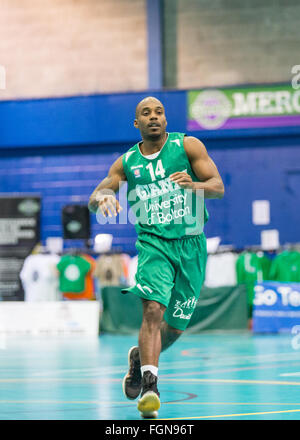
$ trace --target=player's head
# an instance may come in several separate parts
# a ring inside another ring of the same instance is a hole
[[[145,139],[154,140],[158,139],[165,134],[167,123],[164,107],[162,103],[156,98],[152,97],[147,97],[138,103],[136,109],[136,113],[134,123],[135,127],[140,130],[142,138]]]

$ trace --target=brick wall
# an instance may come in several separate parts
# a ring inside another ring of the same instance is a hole
[[[299,54],[300,40],[300,0],[177,0],[177,84],[179,88],[185,88],[226,85],[247,83],[284,82],[291,80],[291,67],[300,62]]]
[[[0,64],[6,68],[6,90],[0,90],[0,99],[51,97],[108,92],[142,90],[147,89],[147,37],[145,0],[0,0]],[[179,0],[165,0],[172,8],[166,8],[166,25],[171,38],[165,38],[165,86],[170,87],[188,88],[250,83],[291,81],[291,66],[299,64],[300,28],[300,4],[298,0]]]
[[[64,96],[102,92],[141,90],[147,88],[147,52],[145,0],[1,0],[0,11],[0,64],[6,68],[6,90],[0,90],[0,99]]]

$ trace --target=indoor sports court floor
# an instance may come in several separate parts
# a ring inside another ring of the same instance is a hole
[[[185,335],[172,347],[161,355],[159,387],[162,405],[159,414],[159,419],[172,420],[222,420],[300,419],[300,347],[292,346],[292,335],[284,335],[218,334]],[[1,340],[0,401],[0,420],[140,420],[135,401],[127,401],[122,393],[121,382],[127,368],[127,350],[136,343],[136,336],[118,336],[103,334],[97,339],[82,337],[9,337]]]

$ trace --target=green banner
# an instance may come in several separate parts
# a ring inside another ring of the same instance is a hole
[[[202,288],[200,296],[188,327],[185,333],[198,333],[202,331],[219,330],[246,330],[248,317],[246,286],[242,285],[214,288]],[[102,289],[103,310],[100,322],[100,331],[121,334],[130,334],[138,332],[142,322],[142,303],[140,298],[133,294],[121,294],[121,287],[107,287]]]

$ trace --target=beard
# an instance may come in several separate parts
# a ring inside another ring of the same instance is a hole
[[[143,134],[143,138],[146,140],[153,141],[157,141],[164,137],[165,135],[165,131],[161,129],[162,130],[160,130],[156,132],[152,133],[148,131]]]
[[[159,140],[162,136],[162,133],[154,133],[150,134],[147,134],[146,139],[151,141],[155,141]]]

